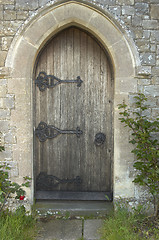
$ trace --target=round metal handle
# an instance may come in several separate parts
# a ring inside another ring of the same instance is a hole
[[[95,141],[94,142],[96,146],[100,146],[100,145],[104,144],[104,143],[106,139],[106,135],[103,133],[100,132],[96,134],[95,137]]]

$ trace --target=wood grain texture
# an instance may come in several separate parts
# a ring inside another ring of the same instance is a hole
[[[35,78],[42,70],[63,80],[65,79],[70,80],[80,76],[83,81],[81,87],[77,87],[77,83],[63,83],[52,89],[47,89],[43,92],[40,92],[38,87],[35,88],[35,122],[36,128],[41,120],[60,129],[76,129],[77,125],[84,132],[78,139],[76,135],[70,134],[62,134],[55,138],[42,143],[36,137],[35,144],[35,166],[36,176],[41,172],[45,172],[49,175],[54,175],[61,179],[66,178],[74,178],[79,175],[82,180],[82,184],[78,186],[74,184],[60,184],[54,189],[55,191],[100,192],[111,192],[112,186],[112,175],[111,170],[113,147],[113,82],[111,76],[110,65],[106,54],[101,45],[89,34],[75,27],[71,27],[60,32],[48,43],[42,51],[39,57],[36,69]],[[96,146],[94,142],[95,136],[99,132],[106,134],[106,140],[104,144],[100,146]]]

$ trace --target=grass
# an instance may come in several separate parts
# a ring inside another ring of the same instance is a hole
[[[37,233],[36,222],[34,218],[30,215],[27,216],[24,207],[20,207],[15,213],[7,212],[2,212],[0,216],[0,239],[3,240],[33,240]]]
[[[150,239],[155,240],[159,239],[159,219],[149,218],[145,216],[139,211],[134,211],[134,213],[130,213],[126,208],[121,207],[123,208],[118,207],[116,211],[104,221],[104,225],[103,226],[100,230],[101,236],[101,240],[143,240]]]

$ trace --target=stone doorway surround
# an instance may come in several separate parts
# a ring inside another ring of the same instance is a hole
[[[8,53],[5,66],[9,70],[8,83],[8,92],[15,95],[15,109],[12,110],[10,124],[15,127],[17,142],[13,146],[13,161],[18,165],[19,176],[15,180],[21,182],[24,176],[28,175],[32,177],[32,185],[30,189],[27,189],[27,196],[31,203],[33,203],[34,195],[34,180],[33,169],[34,165],[33,142],[34,117],[33,100],[33,76],[35,63],[39,52],[50,38],[58,32],[70,26],[77,26],[89,32],[99,40],[106,50],[109,55],[113,66],[115,86],[114,93],[114,161],[112,165],[113,179],[113,187],[114,199],[119,197],[128,198],[135,198],[135,190],[130,171],[133,161],[133,157],[130,151],[130,147],[128,141],[129,136],[126,129],[120,123],[118,119],[119,114],[117,105],[124,99],[127,102],[129,94],[137,91],[136,69],[139,67],[140,63],[137,51],[132,41],[124,29],[111,17],[109,13],[90,4],[82,1],[63,1],[59,3],[39,10],[35,16],[25,22],[25,23],[19,30],[14,38]]]

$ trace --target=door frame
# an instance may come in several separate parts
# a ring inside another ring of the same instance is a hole
[[[125,159],[132,159],[131,154],[127,153],[122,161],[125,150],[125,146],[128,146],[128,141],[127,132],[119,125],[118,118],[119,111],[117,105],[122,98],[127,101],[130,92],[137,93],[137,86],[136,71],[140,65],[139,56],[131,38],[119,24],[108,12],[96,7],[92,4],[81,1],[62,1],[62,2],[47,6],[39,10],[37,15],[26,21],[24,25],[19,30],[13,40],[6,58],[5,67],[9,70],[8,85],[8,91],[15,95],[15,109],[11,113],[10,121],[11,125],[15,127],[17,142],[13,148],[13,161],[18,164],[19,176],[18,174],[19,181],[22,181],[23,176],[28,175],[32,177],[32,183],[31,188],[27,190],[27,195],[31,203],[33,203],[34,197],[34,161],[33,130],[34,126],[33,119],[33,85],[32,83],[34,68],[38,54],[48,40],[58,32],[67,27],[72,25],[77,26],[89,32],[97,38],[107,51],[113,65],[115,86],[114,93],[114,160],[112,164],[113,188],[114,198],[118,198],[121,194],[120,189],[124,189],[121,196],[128,196],[133,197],[133,191],[129,190],[134,188],[131,177],[125,176],[125,172],[122,167],[122,163],[124,164]],[[16,119],[21,119],[20,123]],[[126,169],[129,165],[124,165]],[[125,142],[124,146],[121,142]]]

